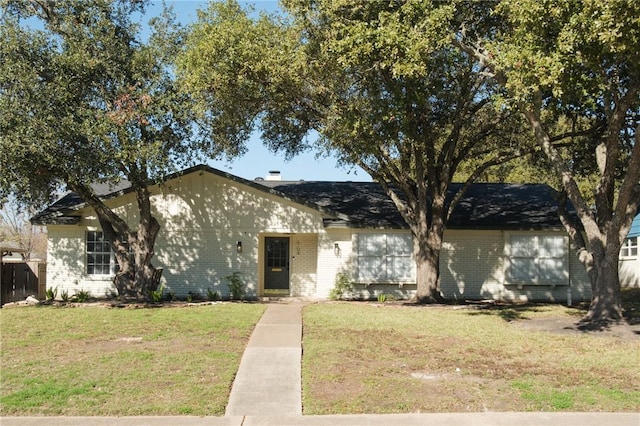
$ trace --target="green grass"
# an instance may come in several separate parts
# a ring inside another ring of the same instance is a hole
[[[640,372],[639,368],[640,340],[575,333],[556,333],[526,330],[518,323],[538,319],[561,318],[576,322],[581,313],[561,306],[510,307],[482,310],[454,307],[425,307],[352,303],[309,305],[304,311],[303,403],[306,414],[361,413],[499,411],[636,411],[640,404]]]
[[[231,385],[248,339],[266,306],[257,304],[218,304],[198,307],[139,309],[95,308],[58,308],[51,306],[0,310],[1,348],[0,415],[223,415]]]
[[[640,403],[640,340],[590,334],[537,331],[520,326],[540,320],[557,318],[576,322],[585,311],[557,306],[500,306],[490,309],[476,309],[466,306],[426,307],[354,302],[313,304],[304,308],[303,398],[304,414],[321,414],[492,411],[636,411]],[[225,303],[195,307],[145,309],[32,307],[0,309],[0,415],[199,415],[223,415],[236,369],[250,335],[266,305]],[[638,321],[638,297],[626,301],[626,312]]]

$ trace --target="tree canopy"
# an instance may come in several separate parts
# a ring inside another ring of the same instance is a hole
[[[0,132],[0,194],[11,193],[24,200],[48,199],[60,186],[74,191],[95,209],[106,237],[112,242],[120,268],[115,285],[123,296],[147,297],[154,269],[150,262],[159,225],[151,213],[148,186],[167,173],[185,164],[190,164],[203,152],[216,153],[210,139],[197,139],[189,98],[176,87],[172,61],[183,43],[183,33],[168,10],[150,21],[150,35],[146,36],[135,18],[144,16],[145,1],[105,0],[81,2],[71,0],[47,1],[5,0],[0,30],[3,42],[0,46]],[[114,184],[123,179],[129,181],[136,195],[140,220],[136,228],[109,209],[95,193],[92,184],[98,182]],[[130,261],[130,252],[135,253],[135,262]]]
[[[430,2],[386,3],[382,2],[324,1],[284,1],[287,19],[264,15],[254,21],[235,2],[213,3],[192,29],[185,52],[179,62],[182,76],[210,126],[228,131],[230,141],[241,142],[254,127],[259,128],[266,143],[274,149],[293,154],[308,147],[308,135],[317,135],[316,149],[332,152],[345,163],[358,165],[382,185],[403,216],[414,237],[414,252],[417,264],[418,301],[438,301],[439,253],[447,218],[466,187],[451,200],[448,196],[449,186],[460,164],[469,164],[469,184],[487,168],[523,154],[527,142],[504,144],[499,142],[520,140],[520,123],[509,110],[493,108],[493,101],[501,89],[479,71],[473,56],[451,46],[449,24],[469,12],[450,3]]]
[[[500,84],[507,89],[509,105],[524,115],[561,188],[576,209],[580,223],[575,223],[565,216],[564,223],[591,278],[593,298],[586,322],[596,323],[621,319],[620,288],[618,277],[618,253],[640,203],[640,42],[640,4],[634,1],[616,0],[605,2],[590,0],[578,2],[550,1],[517,1],[505,0],[495,5],[495,15],[505,24],[496,37],[465,31],[463,26],[457,29],[459,36],[456,42],[461,49],[474,54],[481,64],[489,67]],[[551,142],[562,137],[560,120],[566,121],[575,128],[591,127],[594,131],[574,144],[569,155],[564,155]],[[580,168],[589,170],[592,176],[590,185],[579,184]]]

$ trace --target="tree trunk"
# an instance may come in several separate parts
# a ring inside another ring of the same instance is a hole
[[[146,186],[141,186],[136,189],[136,194],[140,215],[140,220],[137,233],[137,237],[134,243],[136,285],[136,289],[138,293],[138,298],[146,299],[150,297],[150,293],[157,289],[158,283],[154,281],[154,274],[156,270],[150,262],[154,254],[154,248],[156,239],[160,230],[160,226],[158,222],[152,215],[151,211],[150,192]]]
[[[593,263],[595,273],[590,274],[592,293],[592,297],[588,312],[579,322],[580,326],[584,328],[601,328],[606,326],[611,323],[619,322],[623,318],[621,306],[621,291],[618,273],[618,262],[619,248],[614,244],[605,249],[592,251]]]
[[[614,265],[603,265],[599,268],[596,280],[592,285],[594,291],[590,305],[587,314],[580,320],[580,324],[591,327],[601,327],[613,322],[618,322],[622,319],[621,298],[620,286],[618,281],[617,258]]]
[[[419,232],[414,232],[414,253],[416,264],[416,289],[415,302],[423,304],[432,303],[440,303],[444,301],[440,291],[440,271],[439,267],[440,253],[442,245],[444,229],[443,219],[437,214],[443,210],[436,207],[432,209],[431,227],[427,225],[426,213],[423,219],[419,219],[416,229]]]
[[[113,282],[120,298],[131,300],[149,300],[151,291],[157,290],[158,283],[154,279],[154,274],[156,270],[151,263],[154,252],[155,241],[160,230],[160,224],[152,215],[149,189],[140,183],[135,190],[140,218],[137,231],[132,230],[130,226],[103,203],[88,187],[81,185],[74,185],[71,189],[85,199],[95,211],[105,236],[110,242],[120,269],[113,278]]]

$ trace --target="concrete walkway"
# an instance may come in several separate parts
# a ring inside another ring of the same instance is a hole
[[[301,315],[303,303],[293,304],[270,304],[255,328],[242,358],[231,392],[225,416],[302,416],[301,386],[302,322]]]

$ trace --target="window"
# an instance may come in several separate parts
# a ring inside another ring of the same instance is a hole
[[[566,267],[567,241],[564,236],[556,235],[541,235],[511,234],[508,240],[508,253],[509,267],[507,276],[509,283],[518,284],[544,284],[549,285],[566,284],[568,279],[568,272]]]
[[[361,282],[374,283],[407,282],[415,281],[415,265],[412,258],[412,238],[410,234],[357,234],[357,264],[356,281]]]
[[[115,267],[116,263],[112,254],[110,242],[104,238],[103,233],[98,231],[88,231],[86,235],[86,255],[87,275],[107,275],[115,273]]]
[[[634,258],[638,256],[639,242],[639,237],[635,237],[627,238],[623,243],[620,253],[620,258]]]

